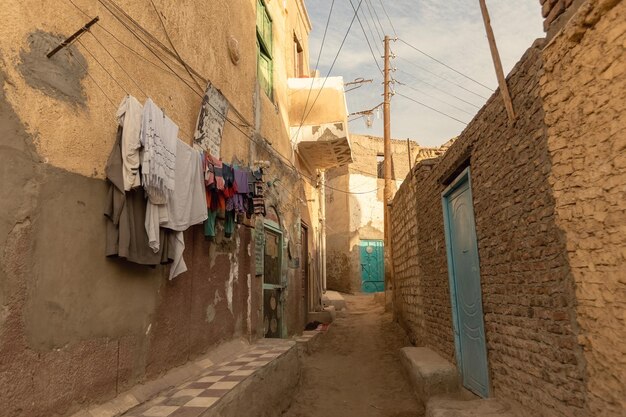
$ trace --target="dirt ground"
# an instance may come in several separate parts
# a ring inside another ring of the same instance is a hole
[[[409,344],[402,329],[392,321],[391,313],[384,313],[382,306],[375,303],[371,295],[361,295],[351,296],[345,295],[349,313],[348,317],[337,319],[323,336],[316,351],[310,356],[304,357],[301,381],[291,407],[282,416],[287,417],[422,417],[424,414],[413,393],[407,377],[403,372],[398,354],[398,349]]]

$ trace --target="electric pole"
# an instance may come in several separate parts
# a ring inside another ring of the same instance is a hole
[[[391,96],[390,85],[391,81],[390,72],[390,37],[385,35],[384,42],[384,101],[383,105],[384,115],[384,231],[385,263],[386,267],[385,280],[385,289],[388,290],[391,283],[389,278],[393,276],[391,245],[391,222],[389,210],[389,204],[392,198],[393,189],[392,188],[392,162],[390,112],[390,102]]]

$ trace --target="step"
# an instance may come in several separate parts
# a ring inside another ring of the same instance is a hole
[[[516,417],[510,406],[496,399],[488,399],[464,400],[445,396],[443,397],[433,397],[427,402],[426,409],[426,417]]]
[[[346,309],[346,302],[343,296],[339,292],[333,291],[328,290],[322,297],[322,301],[324,306],[334,306],[336,311],[340,311]]]
[[[278,339],[261,339],[250,349],[229,361],[207,367],[200,375],[174,388],[161,393],[156,397],[127,411],[123,417],[184,417],[218,417],[263,416],[264,411],[270,409],[282,411],[288,407],[290,399],[299,381],[300,369],[296,342]]]
[[[400,350],[401,360],[409,376],[418,400],[424,404],[432,397],[443,394],[454,393],[459,391],[459,379],[456,367],[431,349],[424,347],[405,347]]]

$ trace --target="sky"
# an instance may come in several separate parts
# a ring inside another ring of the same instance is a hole
[[[313,26],[310,36],[311,68],[315,68],[318,61],[321,76],[343,76],[346,83],[361,78],[375,80],[355,90],[346,93],[349,113],[371,109],[383,101],[382,75],[374,59],[374,55],[382,69],[383,34],[394,36],[393,26],[400,40],[390,43],[394,57],[390,66],[397,69],[391,76],[397,81],[393,87],[396,93],[392,99],[392,138],[411,138],[423,146],[438,146],[459,135],[497,87],[497,81],[478,0],[362,0],[359,15],[364,31],[356,19],[338,56],[338,51],[354,15],[350,1],[357,8],[361,0],[335,0],[321,56],[320,51],[332,0],[305,0]],[[505,73],[508,74],[534,40],[543,36],[540,0],[487,0],[492,24]],[[350,132],[383,136],[382,108],[378,119],[376,112],[371,118],[372,128],[367,127],[365,117],[350,123]],[[423,54],[424,53],[458,71],[461,75]],[[368,37],[373,53],[366,42],[364,30]],[[399,95],[401,94],[423,104],[419,104]],[[418,52],[406,43],[422,51]]]

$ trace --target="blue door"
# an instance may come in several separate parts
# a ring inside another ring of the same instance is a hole
[[[362,240],[360,243],[360,252],[362,285],[361,290],[366,293],[384,292],[384,255],[383,240]]]
[[[466,388],[483,397],[489,397],[489,378],[482,303],[482,295],[480,281],[479,261],[469,171],[468,167],[443,194],[444,223],[446,231],[446,239],[453,318],[455,330],[455,341],[457,361],[462,377],[463,384]]]

